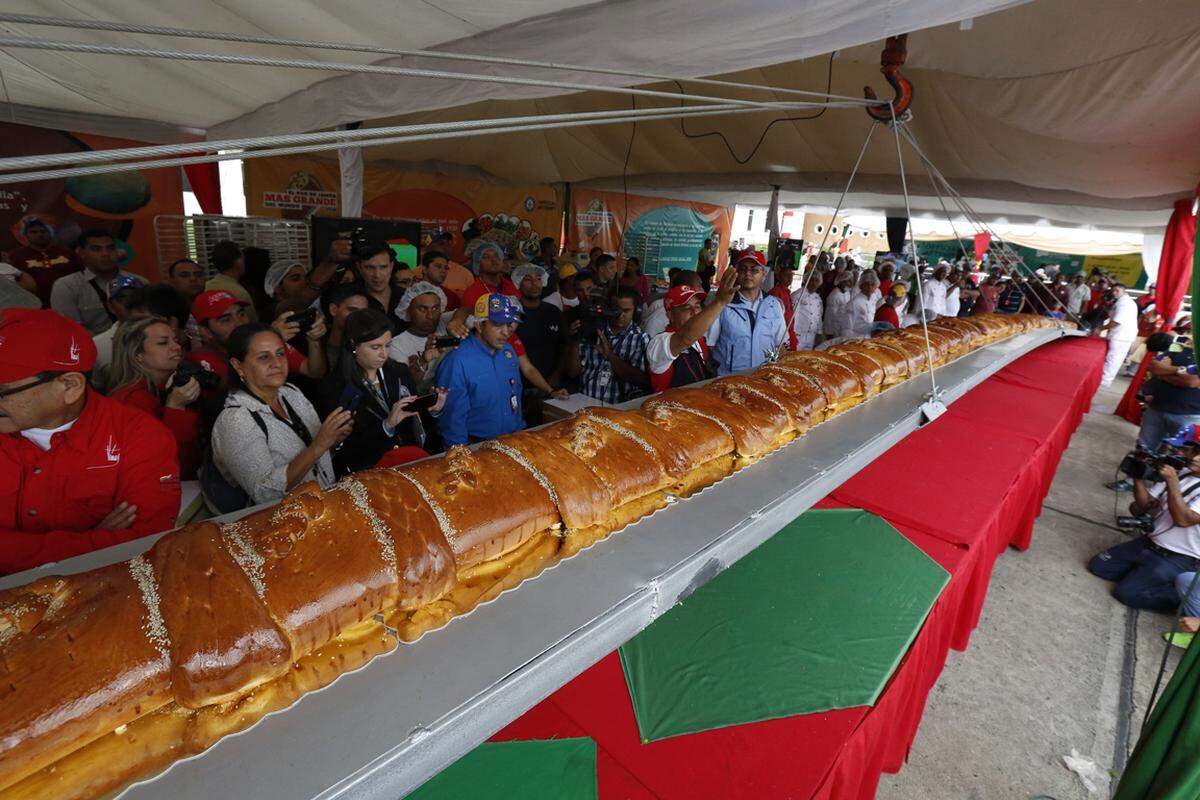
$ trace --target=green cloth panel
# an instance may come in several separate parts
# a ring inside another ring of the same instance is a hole
[[[461,800],[465,798],[487,797],[508,800],[543,800],[548,797],[563,800],[596,800],[598,796],[596,769],[596,743],[589,737],[532,741],[485,742],[450,766],[408,796],[406,800]]]
[[[1162,696],[1158,700],[1141,734],[1120,781],[1114,800],[1192,800],[1200,796],[1200,726],[1200,643],[1200,637],[1196,637],[1176,669]]]
[[[619,649],[642,740],[646,741],[770,719],[874,704],[949,579],[949,574],[881,518],[857,509],[815,510],[802,515]]]

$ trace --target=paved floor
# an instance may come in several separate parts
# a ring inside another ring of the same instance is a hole
[[[1101,389],[1066,452],[1035,529],[1032,549],[1023,553],[1009,549],[996,564],[982,618],[966,653],[953,652],[931,695],[907,765],[898,775],[882,777],[878,800],[1003,800],[1108,798],[1110,791],[1109,770],[1121,769],[1128,751],[1120,740],[1122,722],[1129,724],[1129,748],[1136,738],[1163,651],[1160,634],[1171,622],[1162,615],[1130,612],[1110,597],[1109,585],[1087,573],[1085,563],[1095,552],[1126,539],[1113,526],[1114,495],[1102,485],[1110,479],[1121,456],[1132,446],[1136,427],[1110,414],[1128,382],[1120,380],[1110,389]],[[1104,773],[1096,794],[1090,794],[1061,760],[1074,749],[1097,764]],[[1123,676],[1132,707],[1122,704]],[[1173,652],[1168,670],[1179,660]]]

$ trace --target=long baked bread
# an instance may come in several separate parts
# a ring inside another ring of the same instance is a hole
[[[277,505],[230,524],[200,523],[169,533],[139,558],[76,575],[44,578],[0,594],[0,800],[37,797],[80,798],[99,796],[204,748],[364,663],[491,599],[615,530],[724,477],[890,382],[925,369],[925,339],[913,329],[889,332],[875,340],[847,343],[831,353],[791,353],[754,371],[649,398],[638,411],[587,409],[564,421],[400,468],[359,472],[324,492],[306,483]],[[983,315],[968,320],[939,320],[928,332],[935,363],[1015,331],[1057,324],[1039,317]]]

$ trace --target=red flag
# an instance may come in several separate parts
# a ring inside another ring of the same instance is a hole
[[[974,235],[974,253],[976,262],[980,261],[989,248],[990,242],[990,233],[979,233]]]

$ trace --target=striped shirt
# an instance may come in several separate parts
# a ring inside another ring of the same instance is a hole
[[[588,396],[606,403],[619,403],[644,394],[644,388],[621,380],[615,374],[611,365],[593,344],[584,341],[580,346],[581,362],[580,391]],[[607,337],[613,353],[634,368],[643,371],[647,370],[646,351],[649,338],[636,323],[632,323],[618,334],[606,327],[600,334]]]

